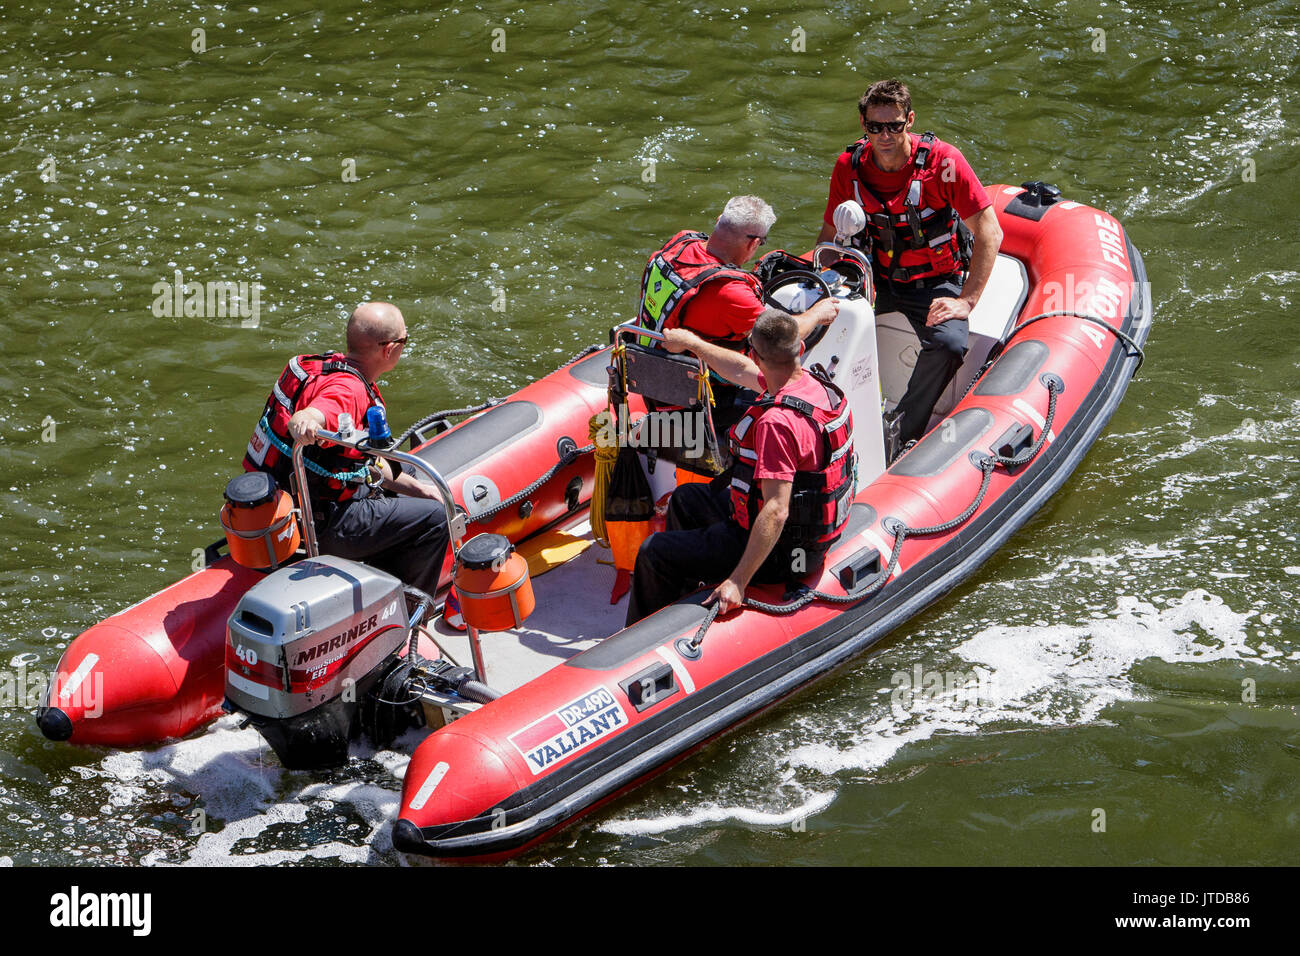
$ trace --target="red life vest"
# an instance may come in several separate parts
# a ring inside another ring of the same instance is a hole
[[[755,275],[734,265],[711,262],[692,263],[683,261],[683,254],[692,242],[706,242],[709,237],[701,232],[681,231],[650,258],[643,274],[638,322],[644,327],[660,332],[681,326],[684,309],[705,284],[712,281],[743,281],[752,289],[757,300],[761,302],[763,297],[762,286]],[[689,327],[708,340],[721,343],[743,341],[745,336],[732,333],[722,336],[702,331],[697,324]]]
[[[298,400],[309,383],[324,374],[346,373],[355,377],[364,388],[369,407],[384,404],[381,394],[342,353],[296,355],[285,367],[268,397],[261,417],[248,444],[243,462],[246,471],[260,470],[271,474],[283,489],[291,487],[293,440],[288,431],[289,420],[298,409]],[[312,445],[304,453],[312,500],[344,501],[353,496],[359,483],[365,479],[365,456],[355,450],[334,445],[328,448]],[[365,428],[364,419],[356,423]]]
[[[911,162],[916,171],[906,190],[885,201],[868,187],[863,172],[863,164],[869,160],[871,149],[869,139],[864,138],[845,148],[855,175],[853,181],[854,197],[868,215],[865,229],[852,238],[853,245],[871,251],[879,270],[895,282],[909,282],[919,278],[965,272],[968,267],[971,251],[971,234],[951,205],[937,208],[927,205],[927,186],[933,186],[940,173],[927,162],[936,139],[932,133],[925,132]]]
[[[734,458],[730,489],[732,516],[743,529],[750,529],[763,504],[760,483],[754,477],[758,457],[755,443],[756,423],[766,410],[778,404],[806,416],[818,431],[822,444],[822,467],[816,471],[795,473],[788,516],[776,549],[787,551],[797,547],[813,555],[825,553],[839,538],[847,521],[856,488],[856,464],[852,442],[852,424],[849,404],[843,391],[821,375],[806,369],[826,390],[829,409],[820,408],[796,396],[784,395],[777,399],[767,396],[751,406],[730,431],[731,447]]]

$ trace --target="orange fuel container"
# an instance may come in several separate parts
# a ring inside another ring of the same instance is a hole
[[[275,569],[290,558],[298,549],[301,537],[291,496],[280,488],[272,476],[263,472],[251,471],[232,479],[227,485],[224,495],[226,502],[221,509],[220,517],[231,556],[240,565],[258,570]]]
[[[713,480],[711,476],[706,475],[677,466],[675,474],[677,486],[680,486],[691,483],[708,483]]]
[[[499,631],[519,626],[536,606],[526,558],[516,553],[508,538],[498,534],[482,533],[465,542],[457,554],[455,584],[465,624],[482,631]]]

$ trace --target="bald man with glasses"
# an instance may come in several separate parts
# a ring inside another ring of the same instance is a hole
[[[341,415],[349,415],[357,428],[366,429],[369,408],[386,406],[375,380],[395,368],[409,341],[402,312],[389,302],[362,303],[350,316],[346,329],[347,352],[296,356],[286,367],[270,396],[245,454],[244,468],[271,473],[283,489],[290,488],[293,444],[312,445],[304,455],[319,551],[371,564],[428,593],[435,594],[449,541],[444,510],[434,488],[380,460],[367,467],[362,454],[319,439],[320,430],[337,431]]]

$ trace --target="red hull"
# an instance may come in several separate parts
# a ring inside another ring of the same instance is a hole
[[[1090,320],[1068,315],[1038,319],[1015,334],[1012,343],[937,429],[856,496],[859,520],[831,552],[820,580],[807,582],[825,593],[846,594],[832,570],[839,563],[874,548],[886,562],[895,544],[895,520],[917,529],[949,523],[977,497],[984,476],[971,454],[988,454],[1007,434],[1040,436],[1049,410],[1048,379],[1062,382],[1048,436],[1032,461],[1011,471],[997,467],[980,504],[965,522],[944,533],[905,538],[894,573],[880,592],[851,606],[814,601],[792,614],[777,616],[746,607],[712,623],[699,659],[678,651],[676,641],[693,636],[705,614],[695,598],[674,605],[537,678],[498,701],[429,736],[415,752],[406,774],[395,842],[401,849],[438,856],[475,858],[523,848],[843,662],[967,575],[993,551],[972,541],[985,529],[994,548],[1064,481],[1117,403],[1133,371],[1133,356],[1118,336]],[[998,185],[989,190],[1005,234],[1001,250],[1024,263],[1031,289],[1017,321],[1059,310],[1085,312],[1143,338],[1148,322],[1142,262],[1112,217],[1079,203],[1060,203],[1037,221],[1006,210],[1022,189]],[[780,589],[751,586],[748,597],[780,604]],[[647,680],[657,689],[649,706],[636,706]]]
[[[184,735],[220,715],[224,692],[224,644],[227,618],[242,595],[264,575],[225,558],[87,630],[69,645],[57,666],[58,680],[51,686],[49,704],[65,715],[67,738],[77,744],[96,744],[127,747]]]
[[[698,598],[680,601],[426,738],[409,762],[394,841],[399,848],[438,856],[479,857],[518,852],[851,658],[969,575],[1062,485],[1118,404],[1135,368],[1135,356],[1110,328],[1144,340],[1151,315],[1141,259],[1112,217],[1079,203],[1057,203],[1043,215],[1024,214],[1020,188],[989,188],[1004,232],[1002,252],[1021,260],[1030,287],[1011,343],[938,428],[857,495],[853,521],[813,587],[843,595],[835,565],[873,550],[886,560],[895,544],[896,521],[913,528],[944,524],[963,511],[981,487],[983,472],[971,456],[986,455],[1008,436],[1040,436],[1049,413],[1048,381],[1061,383],[1048,436],[1024,467],[994,469],[983,498],[965,522],[945,533],[906,538],[888,583],[877,593],[850,606],[815,601],[785,617],[746,608],[712,624],[702,655],[679,652],[674,642],[694,634],[704,616]],[[59,667],[76,689],[103,685],[99,700],[60,702],[67,679],[52,689],[74,743],[137,746],[189,733],[218,714],[224,694],[223,652],[227,616],[259,575],[224,560],[87,631],[65,651]],[[458,502],[468,498],[471,517],[533,483],[567,449],[588,444],[588,420],[606,406],[603,352],[527,386],[506,403],[462,423],[417,451],[444,474]],[[492,530],[518,540],[573,514],[592,493],[593,460],[589,454],[575,458],[523,501],[478,521],[473,530]],[[748,596],[780,603],[781,592],[754,586]],[[1098,322],[1071,315],[1040,317],[1056,310],[1092,314]]]
[[[226,623],[239,600],[263,575],[225,558],[83,632],[69,646],[58,663],[59,680],[40,719],[41,729],[51,738],[84,745],[139,747],[187,735],[220,715],[224,694]],[[491,475],[502,500],[527,487],[560,459],[556,448],[567,438],[576,449],[588,445],[589,418],[606,406],[605,387],[595,385],[608,360],[602,352],[563,368],[521,390],[507,402],[463,422],[421,446],[415,453],[434,458],[434,448],[451,447],[462,457],[443,467],[455,500],[463,502],[464,483],[475,475]],[[568,491],[576,485],[581,503],[590,500],[595,463],[590,453],[577,457],[517,507],[508,508],[485,522],[471,523],[470,534],[490,530],[518,540],[570,514]],[[537,411],[522,434],[511,434],[497,424],[523,406]],[[450,554],[441,575],[444,585],[450,578]]]

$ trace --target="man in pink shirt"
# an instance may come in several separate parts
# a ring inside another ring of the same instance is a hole
[[[836,387],[803,370],[798,362],[802,350],[798,322],[788,314],[769,308],[759,316],[750,335],[750,357],[707,342],[685,328],[668,329],[664,346],[671,352],[692,351],[724,378],[771,397],[771,401],[750,411],[730,432],[737,457],[733,472],[707,484],[687,484],[676,489],[670,502],[666,531],[648,537],[637,555],[627,618],[628,626],[671,603],[703,582],[718,581],[719,569],[732,569],[705,603],[718,603],[722,614],[740,605],[749,582],[791,582],[813,569],[841,532],[854,491],[851,428],[846,399]]]

